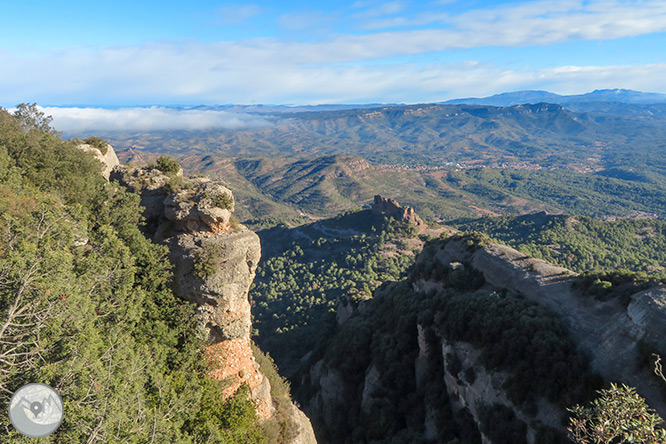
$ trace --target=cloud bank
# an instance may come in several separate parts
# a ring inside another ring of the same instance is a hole
[[[160,107],[107,109],[102,108],[58,107],[46,107],[41,109],[44,113],[53,117],[52,126],[59,131],[73,133],[80,133],[90,131],[137,131],[226,129],[235,130],[271,126],[270,122],[261,117],[242,113],[238,113],[216,110],[181,109]]]
[[[322,35],[306,34],[284,38],[275,33],[270,37],[220,41],[162,40],[124,46],[60,48],[19,54],[0,50],[0,97],[5,106],[34,101],[44,104],[81,103],[126,106],[156,103],[212,104],[217,103],[262,103],[295,104],[439,101],[464,96],[481,96],[514,89],[548,89],[563,94],[580,93],[603,88],[625,88],[666,93],[664,59],[629,56],[622,58],[621,47],[604,54],[610,41],[666,33],[666,3],[662,0],[595,0],[527,1],[453,14],[443,10],[449,2],[440,0],[439,10],[408,12],[409,1],[360,2],[347,14],[316,11],[274,17],[276,25],[292,29],[324,23],[335,30]],[[216,12],[226,21],[251,21],[255,15],[266,15],[261,8],[251,5],[234,8],[226,6]],[[573,47],[560,46],[551,60],[548,53],[551,45],[571,45],[586,41],[593,60],[586,67],[582,57],[573,62],[567,52]],[[534,48],[525,62],[520,48]]]

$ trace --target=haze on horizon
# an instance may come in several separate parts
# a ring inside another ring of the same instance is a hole
[[[560,94],[579,94],[597,89],[620,88],[666,93],[666,62],[662,57],[666,41],[666,3],[660,0],[465,1],[445,0],[422,2],[403,0],[378,0],[333,2],[257,1],[247,4],[203,0],[194,3],[145,1],[87,2],[75,0],[47,3],[31,0],[23,2],[5,2],[0,20],[0,106],[9,107],[22,102],[36,102],[44,106],[116,106],[229,104],[418,103],[528,89],[546,90]]]

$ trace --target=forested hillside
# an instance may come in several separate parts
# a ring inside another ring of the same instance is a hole
[[[337,217],[292,229],[282,226],[259,232],[264,248],[263,257],[250,293],[258,343],[274,357],[284,375],[290,375],[299,367],[301,358],[321,343],[336,325],[336,307],[371,298],[374,290],[382,283],[399,279],[407,269],[429,235],[424,233],[418,234],[415,226],[369,210],[344,213]],[[439,234],[441,230],[429,230],[433,234]]]
[[[0,238],[0,395],[5,406],[13,392],[26,382],[48,383],[62,395],[66,412],[60,429],[42,442],[78,442],[133,443],[160,442],[187,443],[212,442],[266,442],[245,388],[226,400],[221,397],[222,383],[206,376],[207,369],[193,307],[174,297],[171,288],[171,266],[166,257],[166,248],[149,242],[139,230],[141,220],[138,196],[102,179],[100,161],[76,147],[77,141],[63,141],[49,126],[49,119],[31,107],[22,105],[14,115],[0,109],[0,217],[3,223]],[[1,411],[2,442],[34,442],[18,434],[9,423],[6,408]]]
[[[369,203],[375,194],[389,195],[414,208],[426,219],[442,221],[493,214],[523,214],[542,210],[598,217],[663,217],[666,211],[666,172],[663,151],[666,126],[659,110],[652,105],[634,105],[615,113],[618,103],[602,102],[608,113],[577,113],[552,104],[521,105],[509,107],[429,104],[284,113],[268,109],[255,111],[273,123],[267,127],[240,130],[156,131],[137,133],[107,133],[107,137],[124,151],[118,154],[123,161],[143,162],[164,153],[174,155],[190,170],[224,179],[237,196],[239,219],[257,229],[278,223],[303,224],[314,218],[328,218]]]
[[[650,165],[655,168],[663,164],[663,155],[653,147],[662,147],[666,128],[662,119],[645,113],[639,120],[622,116],[575,113],[554,104],[541,103],[502,108],[493,106],[425,104],[329,111],[263,114],[272,124],[266,127],[240,130],[174,131],[156,131],[148,133],[108,133],[104,135],[121,149],[132,149],[134,153],[170,153],[179,157],[214,154],[235,157],[289,157],[307,158],[342,154],[357,155],[377,164],[440,165],[444,163],[489,167],[505,165],[588,170],[604,168]]]
[[[262,256],[250,294],[256,342],[273,356],[282,374],[290,378],[321,442],[346,443],[490,442],[496,444],[567,442],[568,409],[591,400],[603,385],[616,380],[633,386],[662,414],[666,409],[666,395],[653,371],[657,356],[666,354],[663,338],[664,261],[666,201],[666,177],[663,165],[663,122],[658,117],[578,114],[550,104],[501,108],[484,106],[422,105],[282,114],[273,126],[253,130],[126,134],[116,140],[133,147],[120,158],[142,162],[173,152],[189,169],[212,175],[234,191],[239,218],[261,232]],[[411,225],[368,209],[375,194],[386,194],[413,208],[431,224]],[[486,233],[451,237],[451,230],[433,224],[444,221],[464,231]],[[642,418],[654,418],[638,394],[634,396]],[[491,244],[491,237],[518,249]],[[181,428],[184,437],[197,432]],[[563,269],[533,257],[568,267]]]
[[[665,395],[663,381],[652,372],[656,353],[663,353],[663,287],[631,288],[623,298],[605,299],[590,298],[579,276],[506,247],[494,245],[483,234],[444,236],[427,244],[408,275],[400,281],[378,287],[373,298],[355,305],[350,315],[304,363],[294,382],[298,399],[311,416],[321,442],[334,443],[539,443],[565,443],[574,438],[564,426],[577,431],[576,443],[629,442],[662,443],[666,433],[654,426],[663,422],[632,389],[607,385],[612,380],[640,386],[638,391],[663,412]],[[592,410],[572,407],[589,402],[602,387],[608,388]]]
[[[543,170],[474,168],[466,169],[444,166],[429,168],[405,165],[401,167],[378,166],[356,156],[332,156],[299,160],[280,158],[227,158],[211,155],[203,158],[192,156],[182,160],[188,169],[223,179],[237,196],[237,212],[242,221],[257,229],[282,223],[297,225],[319,217],[330,218],[342,212],[369,205],[375,193],[391,196],[412,207],[425,219],[445,222],[494,214],[524,214],[542,211],[583,215],[598,218],[631,217],[662,217],[666,212],[666,184],[660,174],[650,167],[615,168],[595,173],[584,173],[562,169]]]
[[[645,274],[657,279],[666,278],[666,223],[661,220],[649,220],[623,219],[615,221],[602,221],[582,216],[550,215],[543,213],[537,213],[523,216],[509,216],[493,218],[484,218],[454,225],[464,231],[480,231],[527,254],[558,264],[578,272],[623,270]]]

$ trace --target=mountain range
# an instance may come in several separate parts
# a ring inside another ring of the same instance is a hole
[[[536,90],[528,90],[504,93],[482,98],[465,98],[450,100],[442,103],[451,104],[470,104],[499,106],[503,107],[524,104],[549,103],[560,104],[612,102],[616,103],[635,104],[651,104],[666,103],[666,94],[653,93],[622,89],[604,89],[594,91],[589,93],[573,95],[560,95],[546,91]]]

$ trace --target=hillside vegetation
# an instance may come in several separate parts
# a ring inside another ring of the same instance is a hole
[[[279,227],[259,232],[264,250],[255,281],[250,291],[258,344],[274,357],[284,375],[291,375],[304,355],[315,348],[329,333],[336,323],[335,310],[340,304],[346,305],[370,298],[374,290],[382,283],[398,279],[412,263],[415,255],[423,245],[423,241],[418,237],[414,226],[368,210],[345,213],[337,217],[292,229]]]
[[[558,264],[577,272],[628,270],[626,271],[648,274],[654,278],[665,278],[666,248],[666,222],[659,220],[647,220],[625,219],[614,221],[602,221],[582,216],[548,215],[541,213],[522,216],[507,216],[495,218],[484,218],[454,225],[464,231],[480,231],[527,254]]]
[[[49,127],[49,119],[30,106],[21,106],[15,115],[0,109],[0,284],[0,398],[6,406],[12,393],[27,382],[48,383],[62,395],[66,412],[60,429],[42,442],[169,443],[254,443],[267,442],[258,426],[255,409],[244,387],[226,401],[221,397],[222,383],[208,378],[193,307],[175,298],[171,290],[171,268],[165,247],[152,244],[138,231],[141,220],[138,196],[102,179],[100,163],[91,155],[77,149],[74,142],[63,141]],[[5,408],[0,413],[4,442],[33,442],[11,428]]]
[[[310,218],[328,218],[369,203],[375,194],[389,195],[415,208],[426,219],[445,221],[488,214],[521,214],[543,210],[599,217],[665,216],[666,176],[664,149],[666,125],[660,114],[645,105],[631,105],[641,109],[621,114],[575,113],[558,105],[540,104],[505,107],[431,104],[286,113],[254,110],[275,123],[269,127],[241,130],[174,131],[133,134],[109,133],[104,136],[118,148],[129,150],[119,154],[122,160],[142,162],[161,153],[177,156],[188,169],[227,180],[238,201],[238,218],[259,229],[279,223],[302,224]]]
[[[482,273],[465,264],[457,268],[448,268],[434,258],[436,251],[453,237],[428,243],[410,274],[398,282],[380,287],[371,300],[363,302],[348,321],[338,328],[325,344],[314,352],[296,384],[297,395],[312,415],[324,441],[334,443],[415,443],[442,442],[481,443],[481,432],[494,443],[527,443],[527,428],[536,429],[535,443],[567,443],[556,417],[545,421],[538,413],[549,403],[561,409],[590,399],[602,381],[590,371],[586,356],[578,351],[563,322],[557,315],[520,295],[505,290],[486,287]],[[331,393],[324,383],[337,378],[343,388]],[[414,284],[423,281],[433,283],[431,291],[416,291]],[[491,379],[493,388],[478,385],[468,393],[464,388]],[[470,248],[475,248],[475,239],[470,237]]]
[[[189,156],[184,162],[188,168],[221,178],[229,184],[237,198],[238,213],[243,221],[257,229],[282,223],[297,225],[316,218],[329,218],[346,211],[370,204],[375,194],[391,196],[412,207],[424,218],[439,221],[449,221],[495,214],[523,214],[541,211],[576,214],[600,218],[625,217],[653,217],[666,215],[666,185],[656,173],[644,178],[636,171],[616,169],[598,173],[582,173],[566,170],[457,169],[452,167],[428,168],[407,167],[397,168],[374,165],[356,156],[336,156],[299,160],[279,158],[226,159],[207,155],[206,162]]]
[[[653,401],[657,409],[664,409],[662,381],[652,373],[654,356],[649,353],[656,340],[664,350],[659,327],[639,316],[663,315],[662,308],[651,306],[663,302],[663,287],[651,286],[658,298],[646,303],[640,286],[623,287],[628,300],[588,299],[590,287],[580,284],[580,278],[503,246],[494,245],[486,235],[476,234],[447,236],[428,242],[405,278],[379,287],[371,299],[359,302],[346,320],[305,360],[293,383],[298,397],[314,423],[322,442],[339,443],[428,443],[432,442],[513,444],[520,443],[581,443],[624,442],[661,443],[666,436],[661,419],[641,396]],[[609,383],[600,377],[613,381],[633,380],[641,389],[618,388],[617,384],[598,392],[601,396],[590,405],[596,390]],[[628,312],[637,317],[630,322],[624,322]],[[609,361],[621,360],[621,366],[609,365]]]

